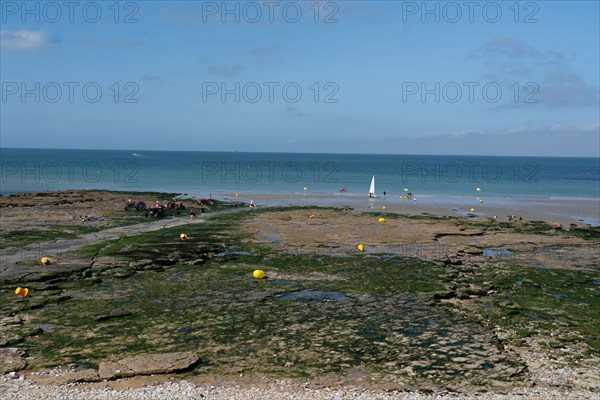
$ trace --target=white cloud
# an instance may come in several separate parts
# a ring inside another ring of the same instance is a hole
[[[534,103],[516,101],[509,104],[499,106],[499,108],[512,107],[520,108],[525,107],[531,107],[535,105],[548,108],[598,108],[600,99],[597,86],[586,81],[586,77],[569,64],[576,58],[569,60],[565,54],[557,51],[544,51],[534,48],[519,40],[515,40],[504,36],[498,36],[482,45],[474,54],[484,59],[490,71],[486,75],[486,79],[495,80],[502,80],[509,84],[517,79],[535,84],[522,92],[524,96],[531,96],[530,100],[538,100]]]
[[[420,138],[453,138],[485,136],[499,136],[524,135],[560,136],[584,135],[597,136],[600,132],[600,121],[585,123],[563,124],[532,124],[528,125],[497,129],[475,129],[467,130],[445,131],[438,132],[432,131],[427,131],[412,133],[408,137],[417,139]]]
[[[4,50],[31,51],[39,49],[47,45],[48,42],[44,34],[40,32],[25,30],[11,32],[7,30],[0,30],[0,47]]]
[[[486,134],[487,131],[475,130],[457,130],[455,131],[448,131],[442,132],[430,131],[426,131],[416,132],[408,135],[408,137],[413,138],[441,138],[439,137],[457,138],[475,134],[481,135],[482,134]]]
[[[527,58],[544,58],[544,53],[532,47],[526,45],[524,42],[516,40],[503,36],[498,36],[493,39],[485,43],[480,48],[477,53],[487,57],[495,57],[493,56],[507,57],[512,59]],[[557,53],[552,53],[556,55]]]
[[[136,47],[138,44],[125,40],[117,40],[107,41],[99,40],[88,38],[79,38],[78,42],[86,46],[94,48],[113,48],[126,49]]]
[[[208,73],[215,75],[217,75],[231,78],[235,77],[237,74],[242,68],[240,65],[236,65],[232,67],[229,67],[225,65],[221,64],[217,65],[213,65],[208,67]]]

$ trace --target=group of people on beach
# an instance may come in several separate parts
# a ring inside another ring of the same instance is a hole
[[[195,219],[196,217],[196,212],[195,208],[192,207],[190,210],[190,219]],[[200,211],[200,215],[203,216],[205,215],[206,210],[204,206],[202,204]]]

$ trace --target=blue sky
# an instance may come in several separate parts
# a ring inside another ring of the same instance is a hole
[[[62,2],[1,2],[0,70],[2,86],[0,119],[1,147],[10,147],[353,153],[570,156],[600,156],[600,10],[598,1],[449,2],[373,1],[308,1],[288,2],[185,1],[79,2],[70,8]]]

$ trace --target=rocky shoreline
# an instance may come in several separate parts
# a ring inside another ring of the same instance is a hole
[[[114,210],[130,195],[98,192],[56,192],[2,199],[4,246],[0,249],[3,305],[0,316],[1,393],[8,399],[101,398],[111,399],[174,398],[178,390],[195,398],[230,399],[516,399],[599,399],[600,365],[594,330],[598,305],[597,232],[589,227],[562,233],[541,222],[498,223],[484,219],[410,217],[389,213],[366,213],[329,209],[221,210],[210,210],[206,219],[190,220],[185,214],[162,220],[147,219],[140,214]],[[19,229],[28,215],[27,230],[44,235],[26,244]],[[15,298],[14,285],[30,287],[31,297]],[[251,278],[253,268],[265,269],[269,278],[258,281]],[[79,221],[70,207],[98,217]],[[62,228],[76,232],[71,240],[59,236]],[[52,257],[53,265],[39,266],[41,255]],[[69,204],[66,210],[54,211],[55,204]],[[364,252],[355,250],[358,241],[365,243]]]
[[[88,385],[72,383],[61,385],[38,385],[29,380],[18,377],[2,376],[0,380],[0,391],[4,400],[59,400],[63,399],[76,400],[100,399],[107,400],[155,400],[178,399],[235,400],[287,400],[292,399],[301,400],[477,400],[598,400],[600,396],[597,392],[544,388],[532,388],[508,390],[500,392],[484,392],[473,394],[468,394],[441,392],[421,392],[417,389],[413,391],[394,391],[386,392],[347,387],[312,388],[309,382],[302,383],[284,380],[270,381],[261,380],[249,385],[215,386],[199,386],[185,380],[174,380],[155,385],[133,388],[128,386],[127,381],[119,381],[119,389],[104,387],[92,387]],[[58,375],[56,371],[51,373]]]

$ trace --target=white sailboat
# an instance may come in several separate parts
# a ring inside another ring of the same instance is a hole
[[[373,175],[371,182],[369,192],[369,197],[371,198],[375,198],[377,197],[375,193],[375,178]]]

